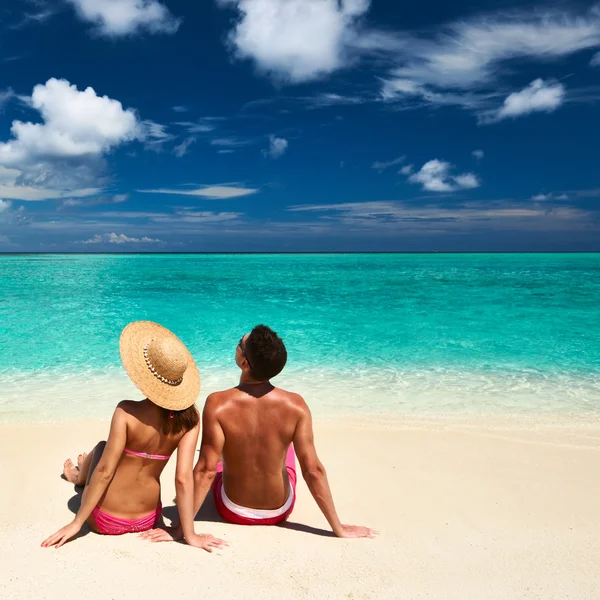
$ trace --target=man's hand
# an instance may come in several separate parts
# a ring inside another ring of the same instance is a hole
[[[228,543],[221,539],[215,537],[209,534],[193,534],[192,538],[185,540],[187,544],[193,547],[200,548],[212,553],[214,549],[218,550],[229,545]]]
[[[62,528],[60,530],[43,541],[41,545],[43,547],[50,547],[55,545],[57,549],[70,539],[78,534],[82,526],[74,520],[74,521]]]
[[[337,537],[342,538],[374,538],[379,532],[370,528],[361,526],[346,525],[342,524],[340,529],[334,532]]]
[[[173,527],[163,527],[149,530],[141,534],[140,537],[151,542],[160,542],[183,541],[183,531],[180,525]]]

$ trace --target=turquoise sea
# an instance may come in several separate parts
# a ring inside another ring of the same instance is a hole
[[[276,382],[301,392],[317,414],[369,414],[430,415],[506,413],[600,415],[600,254],[534,254],[168,255],[0,255],[0,421],[47,420],[108,416],[118,399],[140,397],[120,367],[118,340],[121,329],[132,320],[155,320],[177,333],[193,352],[204,378],[200,404],[211,390],[235,385],[238,375],[233,356],[238,339],[256,323],[270,324],[284,339],[288,348],[289,364]]]

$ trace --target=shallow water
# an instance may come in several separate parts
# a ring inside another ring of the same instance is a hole
[[[419,254],[413,255],[28,255],[0,257],[0,420],[53,420],[68,417],[107,416],[118,399],[139,396],[120,368],[118,341],[121,329],[131,320],[154,319],[178,334],[191,350],[204,376],[201,401],[209,391],[234,384],[238,375],[232,356],[240,336],[261,321],[275,328],[287,343],[289,364],[276,382],[302,392],[317,413],[481,414],[488,413],[600,414],[600,254]]]

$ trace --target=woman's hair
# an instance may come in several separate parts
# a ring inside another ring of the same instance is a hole
[[[195,404],[186,409],[178,411],[173,410],[163,409],[162,414],[162,427],[164,435],[175,435],[183,431],[186,432],[192,429],[198,425],[200,419],[198,410],[195,405]]]

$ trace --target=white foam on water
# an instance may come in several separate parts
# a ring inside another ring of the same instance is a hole
[[[478,415],[493,414],[600,415],[600,378],[594,374],[577,375],[556,373],[551,375],[529,371],[501,372],[468,372],[445,370],[401,371],[396,369],[338,370],[323,368],[289,368],[273,382],[280,386],[302,394],[318,417],[341,415]],[[113,368],[100,371],[62,372],[41,371],[29,372],[12,371],[0,375],[0,422],[48,422],[102,418],[109,419],[116,404],[123,399],[141,399],[141,395],[122,369]],[[238,384],[239,371],[234,368],[215,368],[202,372],[202,390],[197,404],[202,405],[208,393]]]

